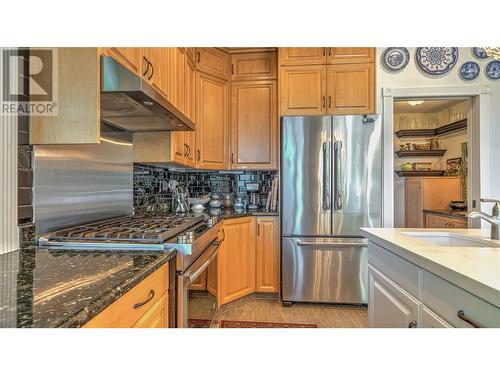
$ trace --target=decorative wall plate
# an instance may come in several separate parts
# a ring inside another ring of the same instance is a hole
[[[460,76],[463,80],[473,80],[477,78],[480,72],[480,68],[478,64],[477,63],[473,61],[468,61],[470,62],[465,62],[461,67],[459,72]]]
[[[473,53],[477,58],[482,59],[488,58],[488,56],[485,51],[484,48],[480,47],[472,47]]]
[[[500,78],[500,61],[496,60],[493,60],[486,66],[485,71],[487,77],[495,80]]]
[[[458,60],[458,48],[454,47],[420,47],[416,49],[416,60],[419,67],[426,73],[432,75],[441,75],[450,71],[455,65]]]
[[[383,56],[383,63],[385,68],[390,71],[399,71],[405,68],[409,62],[410,56],[408,49],[403,47],[392,47],[385,49]]]

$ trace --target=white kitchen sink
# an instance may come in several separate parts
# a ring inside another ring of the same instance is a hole
[[[427,245],[431,245],[447,247],[493,247],[497,248],[500,247],[500,244],[495,242],[483,239],[474,238],[463,235],[446,232],[431,232],[423,231],[421,232],[400,232],[402,234],[413,237],[419,241],[425,242]]]

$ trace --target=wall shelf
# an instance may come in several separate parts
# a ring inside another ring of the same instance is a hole
[[[445,171],[443,170],[432,170],[428,171],[422,170],[424,171],[395,171],[399,177],[422,177],[439,176],[443,176]]]
[[[400,130],[395,133],[398,138],[411,138],[430,137],[441,136],[450,134],[455,133],[467,129],[467,119],[463,119],[458,121],[441,126],[435,129],[416,129]]]
[[[405,151],[401,150],[399,151],[395,151],[396,155],[401,158],[402,157],[439,157],[444,155],[445,154],[447,150],[407,150]]]

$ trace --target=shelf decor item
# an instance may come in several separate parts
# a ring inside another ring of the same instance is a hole
[[[482,59],[488,58],[488,54],[486,52],[484,48],[480,47],[473,47],[472,49],[473,53],[477,58]]]
[[[430,162],[415,162],[413,163],[412,163],[414,172],[415,171],[431,171],[432,169],[432,163]]]
[[[392,47],[385,49],[383,56],[383,64],[386,69],[393,72],[400,71],[406,67],[410,59],[410,55],[408,49],[403,47]]]
[[[464,80],[468,81],[476,79],[479,75],[480,71],[480,67],[477,63],[472,61],[468,61],[463,64],[460,69],[459,73],[461,78]]]
[[[424,72],[431,75],[442,75],[450,71],[456,64],[458,60],[458,48],[454,47],[418,47],[416,50],[416,60],[418,65],[421,69]]]
[[[447,159],[446,163],[445,174],[445,175],[450,176],[457,176],[461,175],[461,163],[462,159],[463,158],[459,157],[457,158]]]
[[[495,80],[500,78],[500,61],[496,60],[494,60],[489,63],[488,64],[485,69],[486,76],[490,79],[491,79]]]

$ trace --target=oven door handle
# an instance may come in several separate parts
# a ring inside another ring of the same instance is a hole
[[[215,241],[211,244],[211,247],[215,246],[216,247],[213,253],[197,270],[193,272],[189,272],[189,270],[184,276],[188,281],[189,284],[193,283],[205,270],[218,254],[220,243],[221,242]]]

